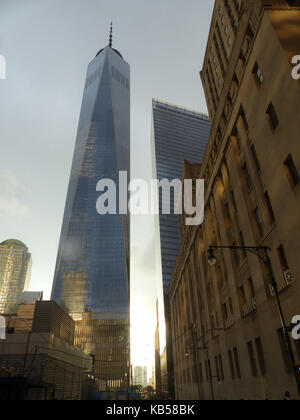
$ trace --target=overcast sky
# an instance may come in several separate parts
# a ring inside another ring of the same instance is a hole
[[[118,49],[131,67],[131,121],[132,177],[149,179],[151,172],[150,157],[151,109],[152,98],[160,99],[201,111],[207,111],[199,75],[204,56],[214,0],[0,0],[0,54],[5,56],[7,63],[7,79],[0,82],[0,241],[10,238],[22,240],[28,246],[33,258],[31,290],[44,290],[46,299],[50,296],[55,262],[81,104],[87,65],[99,50],[107,45],[110,21],[114,22],[114,47]],[[139,218],[132,220],[132,303],[141,315],[132,319],[136,338],[139,332],[148,328],[148,338],[132,344],[133,357],[136,363],[143,363],[144,359],[152,357],[154,306],[156,293],[155,286],[155,265],[153,259],[153,227],[151,218]]]

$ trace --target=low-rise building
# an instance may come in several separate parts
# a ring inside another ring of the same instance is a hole
[[[6,339],[0,342],[0,365],[3,373],[0,382],[1,395],[0,399],[23,399],[38,400],[42,399],[73,400],[80,400],[85,391],[84,387],[87,383],[87,378],[92,376],[92,358],[74,346],[74,338],[75,324],[72,318],[67,314],[53,301],[40,301],[33,304],[21,304],[16,315],[7,316],[7,334]]]

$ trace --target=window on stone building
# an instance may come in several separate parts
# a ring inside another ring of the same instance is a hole
[[[290,374],[292,373],[292,366],[290,357],[285,336],[282,328],[277,330],[278,337],[284,363],[285,367],[287,373]]]
[[[277,249],[278,255],[283,272],[284,271],[288,270],[288,264],[285,253],[283,246],[284,245],[280,245]]]
[[[246,303],[246,297],[245,290],[243,286],[241,286],[239,290],[240,292],[240,298],[241,304],[243,307]]]
[[[255,297],[255,291],[253,281],[251,277],[248,278],[248,283],[249,293],[252,299],[253,298]]]
[[[295,342],[295,346],[297,353],[299,361],[300,359],[300,340],[296,340]]]
[[[234,193],[235,192],[231,191],[231,197],[234,210],[235,214],[237,213],[237,207],[235,199]]]
[[[260,371],[260,372],[262,376],[266,375],[267,372],[266,365],[263,348],[262,343],[260,338],[258,336],[255,341],[257,354],[258,356]]]
[[[245,113],[243,106],[241,105],[239,112],[239,114],[242,119],[243,125],[245,129],[246,132],[248,132],[249,128],[247,119]]]
[[[268,107],[266,112],[270,125],[272,129],[273,130],[274,130],[278,127],[279,123],[279,120],[274,107],[272,103],[273,102],[271,102]]]
[[[264,232],[262,219],[261,218],[260,212],[258,208],[259,207],[256,207],[253,213],[254,215],[257,227],[260,234],[262,236]]]
[[[245,178],[247,185],[248,189],[251,190],[252,188],[252,183],[250,175],[247,164],[245,163],[247,162],[245,162],[242,167]]]
[[[222,356],[220,353],[218,357],[219,359],[219,363],[220,375],[220,379],[223,381],[225,378],[223,364]]]
[[[234,367],[232,353],[230,349],[228,352],[229,363],[231,375],[232,379],[235,380],[235,372]]]
[[[235,314],[234,313],[232,300],[233,299],[229,298],[229,306],[231,315]]]
[[[225,302],[223,305],[223,312],[224,320],[226,321],[228,319],[228,315],[227,306]]]
[[[232,252],[232,254],[234,258],[234,263],[236,267],[238,267],[240,262],[239,258],[239,254],[237,249],[233,249]],[[232,246],[235,247],[236,247],[236,242],[233,242]]]
[[[215,356],[215,361],[216,375],[218,380],[220,381],[221,377],[220,379],[220,373],[218,360],[218,356]]]
[[[251,148],[251,150],[253,158],[255,165],[256,170],[259,172],[261,171],[260,165],[257,155],[256,150],[254,145],[252,145]]]
[[[240,232],[240,245],[243,247],[245,247],[245,244],[243,234],[244,233]],[[246,259],[247,255],[247,254],[246,250],[243,249],[241,250],[243,258]]]
[[[258,373],[256,361],[254,352],[253,345],[252,341],[251,341],[247,343],[247,347],[248,351],[250,365],[252,373],[253,376],[256,377],[258,376]]]
[[[269,221],[271,225],[275,222],[275,218],[271,202],[268,192],[266,191],[264,195],[264,197],[266,205],[268,211]]]
[[[256,83],[259,85],[261,85],[262,84],[264,79],[263,76],[262,72],[257,63],[256,62],[253,68],[253,70],[252,72],[255,78]]]
[[[241,379],[241,371],[240,367],[239,356],[237,348],[235,348],[233,349],[235,365],[237,374],[237,378],[240,379]]]
[[[289,155],[285,161],[284,164],[285,167],[288,175],[288,177],[292,186],[296,186],[299,184],[300,178],[299,174],[296,167],[293,159],[291,155]]]
[[[212,315],[211,318],[211,329],[212,331],[211,332],[213,337],[215,334],[215,328],[216,330],[214,315]]]

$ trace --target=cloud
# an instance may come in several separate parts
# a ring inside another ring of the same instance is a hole
[[[13,173],[0,171],[0,213],[10,216],[28,217],[30,213],[29,207],[22,203],[22,195],[25,189],[24,186]]]

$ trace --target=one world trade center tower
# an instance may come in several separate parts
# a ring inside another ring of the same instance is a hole
[[[109,45],[100,51],[88,66],[77,136],[62,226],[52,292],[52,298],[60,304],[76,320],[76,344],[94,357],[94,372],[104,390],[112,388],[123,388],[128,384],[129,374],[129,216],[116,213],[101,215],[97,212],[96,203],[100,193],[95,190],[100,179],[109,179],[115,181],[118,198],[119,171],[126,171],[129,179],[130,167],[130,67],[119,52],[112,48],[112,29]]]

